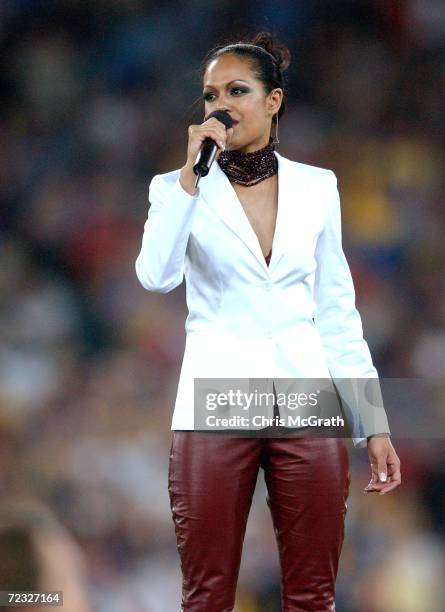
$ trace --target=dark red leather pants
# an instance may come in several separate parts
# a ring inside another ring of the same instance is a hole
[[[233,612],[245,529],[259,469],[263,469],[268,492],[266,500],[271,512],[280,557],[282,605],[283,612],[335,611],[335,584],[344,535],[344,523],[350,479],[348,450],[342,438],[291,437],[243,438],[224,433],[189,431],[173,431],[169,462],[168,489],[183,577],[181,612]]]

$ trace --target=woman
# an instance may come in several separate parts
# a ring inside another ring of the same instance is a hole
[[[276,152],[278,121],[284,111],[284,70],[290,61],[287,48],[275,45],[269,33],[259,33],[251,43],[240,43],[214,48],[204,59],[202,72],[205,118],[215,110],[227,111],[234,125],[228,130],[215,116],[189,128],[187,159],[183,168],[153,177],[149,193],[151,205],[135,270],[142,285],[150,291],[169,292],[186,278],[187,298],[186,344],[173,417],[169,472],[169,492],[183,576],[182,612],[229,612],[233,609],[244,534],[259,467],[264,470],[270,508],[280,556],[283,611],[335,610],[335,583],[343,538],[350,476],[347,447],[340,437],[291,436],[234,436],[227,431],[198,426],[207,407],[197,406],[195,379],[262,379],[268,388],[286,378],[345,376],[362,378],[377,377],[354,303],[354,291],[349,269],[341,247],[339,199],[334,172],[288,160]],[[353,409],[353,444],[368,447],[373,477],[365,490],[386,493],[400,484],[400,463],[389,438],[389,428],[384,418],[378,426]],[[219,145],[218,155],[209,172],[195,189],[194,165],[203,142],[208,136]],[[274,417],[281,413],[275,402]],[[272,123],[275,127],[275,139],[271,137]],[[267,431],[274,432],[275,422]]]

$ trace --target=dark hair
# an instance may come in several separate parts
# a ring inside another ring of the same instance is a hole
[[[267,94],[277,87],[283,90],[283,99],[278,114],[278,120],[282,116],[285,111],[285,95],[287,92],[287,79],[282,75],[290,64],[291,54],[288,48],[284,45],[278,42],[274,41],[272,33],[263,31],[256,34],[252,41],[238,41],[233,43],[218,45],[209,51],[203,59],[200,70],[200,76],[202,81],[208,65],[211,61],[225,54],[236,54],[240,56],[248,58],[252,65],[252,69],[255,77],[263,83],[264,89]],[[272,121],[276,122],[275,114]]]

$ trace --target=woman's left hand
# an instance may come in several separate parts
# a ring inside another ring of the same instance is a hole
[[[368,438],[367,446],[371,467],[371,480],[368,485],[364,488],[364,493],[375,492],[381,495],[393,490],[401,484],[400,460],[396,453],[389,436],[381,437],[377,435]]]

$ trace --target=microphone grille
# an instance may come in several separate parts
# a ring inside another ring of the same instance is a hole
[[[225,125],[226,129],[230,129],[233,125],[231,116],[226,111],[220,110],[216,110],[211,113],[210,113],[206,119],[206,120],[212,117],[216,117],[219,121]]]

